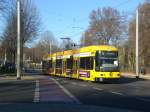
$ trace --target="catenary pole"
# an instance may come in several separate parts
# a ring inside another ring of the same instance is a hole
[[[136,78],[139,78],[139,12],[137,7],[136,14]]]
[[[20,70],[21,72],[20,67],[20,0],[17,0],[17,79],[20,80],[21,78],[21,77]]]

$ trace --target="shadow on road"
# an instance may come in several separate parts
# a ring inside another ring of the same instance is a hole
[[[95,106],[85,105],[69,104],[49,103],[14,103],[10,104],[12,103],[9,103],[5,104],[0,104],[1,111],[6,112],[37,112],[35,111],[42,112],[124,112],[129,111],[125,109],[116,108],[101,106]],[[134,112],[133,110],[132,112]]]
[[[42,74],[42,70],[40,69],[25,69],[23,74],[28,75],[38,75]]]
[[[119,79],[115,80],[111,79],[113,80],[107,80],[102,83],[104,84],[124,84],[131,83],[139,81],[148,81],[146,79],[136,78],[122,77]]]
[[[116,80],[114,79],[104,80],[104,82],[97,82],[95,83],[109,84],[122,84],[131,83],[139,81],[148,81],[145,79],[140,78],[136,78],[124,77],[122,76],[121,78]],[[26,75],[41,75],[45,76],[43,75],[47,76],[49,76],[42,73],[42,70],[38,69],[28,69],[23,73]],[[75,79],[69,78],[65,78],[65,79],[72,80],[77,80]],[[53,77],[57,78],[57,76],[50,76]],[[60,79],[65,77],[59,77]]]

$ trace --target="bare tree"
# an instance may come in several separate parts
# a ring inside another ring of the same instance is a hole
[[[21,52],[21,57],[23,57],[23,50],[25,43],[30,42],[36,38],[39,32],[40,26],[40,19],[37,10],[32,1],[33,0],[21,0],[21,48],[22,54]],[[13,55],[14,60],[12,61],[15,62],[16,54],[16,46],[17,40],[16,36],[17,32],[17,22],[16,5],[16,1],[14,0],[9,1],[12,2],[12,5],[8,13],[7,14],[6,22],[7,21],[5,29],[3,35],[3,43],[2,43],[5,48],[7,45],[7,52],[11,51]]]
[[[7,0],[0,0],[0,11],[5,11],[7,7],[6,6]]]
[[[108,7],[106,8],[105,8],[94,10],[91,12],[90,19],[90,25],[88,29],[85,33],[82,38],[89,38],[84,40],[86,41],[84,42],[88,41],[91,41],[91,43],[96,44],[108,44],[112,43],[114,44],[118,44],[118,42],[125,29],[124,19],[125,21],[125,19],[118,10]]]
[[[139,6],[139,21],[140,19],[139,24],[140,22],[139,27],[139,33],[140,37],[139,42],[139,52],[140,62],[140,66],[143,66],[148,68],[149,65],[150,67],[150,43],[149,45],[150,41],[150,34],[149,36],[150,28],[150,19],[149,21],[150,15],[150,2],[148,1],[145,2]],[[133,49],[130,49],[129,56],[130,57],[129,64],[130,62],[132,66],[134,66],[135,60],[135,44],[136,30],[135,17],[130,21],[129,28],[129,46]],[[131,57],[132,56],[134,57]],[[150,71],[150,68],[149,69]]]
[[[53,53],[60,50],[58,46],[58,42],[57,41],[54,37],[52,33],[53,32],[48,31],[44,31],[46,32],[42,33],[41,38],[38,42],[37,44],[36,44],[31,48],[26,49],[26,55],[29,59],[29,56],[31,60],[36,61],[41,61],[44,55],[50,53],[50,45],[51,47],[51,53]]]
[[[80,41],[82,46],[86,46],[91,45],[95,42],[92,41],[94,41],[92,31],[90,30],[86,30],[82,36]]]
[[[51,49],[51,52],[53,52],[57,49],[54,49],[54,47],[58,46],[58,42],[55,38],[51,31],[46,31],[41,35],[41,39],[38,44],[42,45],[45,50],[45,52],[49,53]]]

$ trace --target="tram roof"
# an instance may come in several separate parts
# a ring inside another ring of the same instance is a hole
[[[73,51],[74,50],[66,50],[68,51],[64,51],[63,54],[64,55],[72,55]]]
[[[43,59],[45,59],[57,56],[70,55],[81,53],[86,52],[91,52],[99,50],[102,51],[117,51],[118,49],[116,47],[108,45],[90,45],[92,46],[88,46],[77,49],[63,51],[61,52],[57,52],[50,55],[51,54],[47,54],[43,56]]]
[[[117,48],[113,46],[107,45],[93,45],[91,46],[83,47],[79,49],[79,52],[90,52],[99,50],[104,51],[117,51]]]

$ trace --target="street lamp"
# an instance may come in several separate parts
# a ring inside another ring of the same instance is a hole
[[[70,48],[70,43],[69,43],[71,39],[72,38],[66,37],[63,37],[59,39],[66,40],[67,40],[67,42]]]
[[[20,80],[21,79],[20,70],[20,0],[17,0],[17,80]]]
[[[52,45],[53,43],[51,39],[51,43],[49,40],[49,52],[51,56],[52,50]]]
[[[84,30],[84,28],[83,27],[73,26],[72,28],[74,29],[80,29],[80,30]],[[83,45],[80,45],[80,46],[84,46],[85,45],[85,37],[83,38],[83,43],[82,43]],[[79,45],[78,45],[79,46]]]

